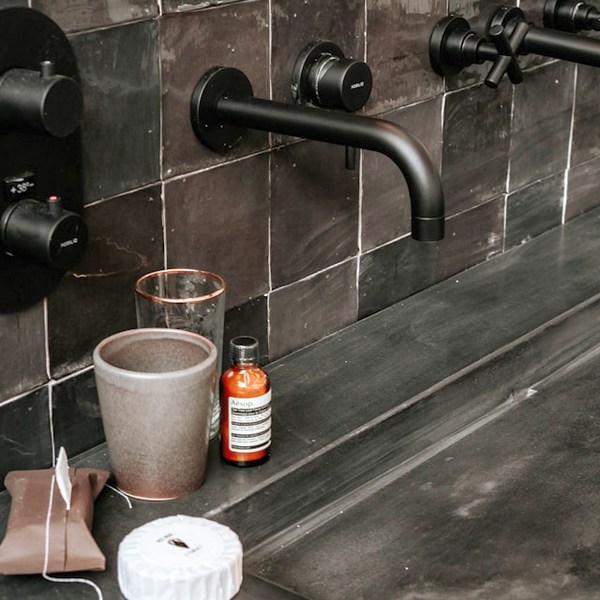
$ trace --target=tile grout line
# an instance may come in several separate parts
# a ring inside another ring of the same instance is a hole
[[[579,67],[577,64],[574,69],[573,88],[573,95],[569,137],[569,141],[567,151],[567,162],[564,174],[564,179],[562,203],[561,225],[566,222],[566,216],[568,197],[568,192],[569,172],[571,168],[575,121],[576,106],[577,100],[577,85],[578,79]]]
[[[267,357],[271,357],[272,328],[271,317],[272,308],[271,303],[273,288],[272,257],[273,250],[272,237],[272,215],[273,211],[272,194],[272,182],[273,150],[271,146],[272,137],[269,133],[269,148],[267,166],[268,170],[267,175],[268,197],[269,210],[268,214],[267,231],[268,291],[266,295],[266,328],[267,346],[266,351]],[[273,33],[272,0],[268,0],[267,8],[268,12],[269,42],[268,40],[268,71],[269,97],[273,99],[272,55],[273,39]]]

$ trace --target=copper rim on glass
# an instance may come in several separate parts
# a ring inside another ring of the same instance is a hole
[[[201,302],[219,296],[225,292],[225,282],[220,276],[208,271],[193,269],[173,268],[160,270],[148,273],[139,278],[136,282],[135,287],[135,292],[141,296],[149,300],[154,302],[176,304],[183,304],[193,302]],[[216,289],[211,293],[193,297],[175,297],[159,295],[151,293],[143,289],[144,284],[159,278],[166,278],[172,275],[187,275],[193,275],[202,276],[216,284]]]

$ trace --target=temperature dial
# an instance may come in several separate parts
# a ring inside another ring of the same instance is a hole
[[[57,196],[51,196],[46,203],[33,199],[26,199],[12,204],[5,210],[0,219],[0,241],[5,251],[16,256],[27,258],[47,265],[54,269],[65,271],[71,268],[78,262],[86,247],[88,235],[85,223],[80,215],[62,208],[60,200]]]

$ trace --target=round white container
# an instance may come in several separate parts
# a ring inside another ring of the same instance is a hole
[[[239,538],[230,528],[207,519],[178,515],[152,521],[130,532],[121,542],[118,553],[118,580],[122,594],[129,600],[231,600],[239,590],[242,582],[242,547]]]

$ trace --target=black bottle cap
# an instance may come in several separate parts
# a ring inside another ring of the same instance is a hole
[[[259,357],[259,344],[257,339],[251,336],[239,336],[231,339],[229,346],[229,356],[232,364],[257,364]]]

